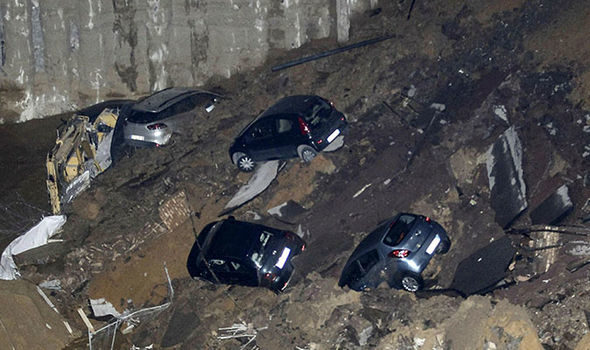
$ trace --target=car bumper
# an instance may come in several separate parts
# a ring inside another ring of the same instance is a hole
[[[145,125],[129,123],[124,127],[124,138],[127,143],[132,145],[143,146],[151,144],[158,145],[163,145],[167,144],[170,140],[172,133],[170,130],[148,130]]]

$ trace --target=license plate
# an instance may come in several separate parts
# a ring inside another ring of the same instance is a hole
[[[145,139],[145,137],[141,135],[131,135],[131,139],[134,140],[144,141]]]
[[[285,247],[280,257],[275,265],[277,267],[281,270],[284,266],[289,255],[291,250],[289,248]]]
[[[327,140],[330,144],[340,133],[340,130],[338,129],[337,129],[329,135],[327,139]]]
[[[435,237],[426,250],[426,251],[428,254],[432,254],[440,243],[440,238],[437,234]]]

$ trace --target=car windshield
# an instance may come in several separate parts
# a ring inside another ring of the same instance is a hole
[[[414,215],[401,215],[398,219],[390,224],[390,227],[383,241],[386,244],[390,246],[395,246],[402,242],[402,241],[410,231],[416,218]]]
[[[310,105],[308,109],[305,111],[303,116],[305,121],[312,126],[315,127],[321,126],[326,121],[330,114],[332,107],[327,102],[322,99],[316,99],[314,104]]]
[[[263,261],[265,257],[266,257],[264,253],[267,246],[272,236],[272,234],[266,231],[262,231],[255,246],[254,250],[251,254],[251,259],[258,268],[259,268],[263,265]]]

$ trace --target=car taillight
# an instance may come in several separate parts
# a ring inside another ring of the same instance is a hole
[[[302,135],[307,135],[311,132],[310,131],[308,124],[300,117],[298,117],[298,122],[300,130]]]
[[[273,282],[277,280],[278,276],[276,274],[272,273],[266,273],[264,276],[265,279],[271,282]]]
[[[431,219],[429,217],[425,217],[425,221],[429,223],[430,221],[431,223]]]
[[[304,243],[301,247],[301,252],[305,251],[306,247]]]
[[[410,253],[410,251],[406,249],[396,249],[398,250],[394,250],[389,253],[389,257],[394,258],[406,258]]]
[[[321,140],[320,138],[317,142],[317,144],[322,144],[323,142],[322,138]]]
[[[155,123],[157,124],[152,124],[147,126],[147,129],[150,130],[158,130],[167,128],[167,125],[163,123]]]

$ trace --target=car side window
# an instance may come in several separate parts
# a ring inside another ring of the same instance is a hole
[[[273,136],[273,130],[272,121],[266,120],[262,120],[252,125],[248,131],[247,135],[249,140],[255,140],[269,138]]]
[[[372,250],[362,256],[357,260],[363,270],[366,272],[371,269],[374,265],[376,265],[379,260],[379,256],[377,252],[377,250]]]
[[[291,120],[283,118],[278,118],[276,121],[277,133],[280,134],[286,134],[290,133],[294,130],[293,126],[293,122]]]

